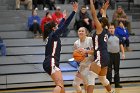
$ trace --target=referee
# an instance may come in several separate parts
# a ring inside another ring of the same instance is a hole
[[[108,39],[107,46],[110,58],[110,61],[108,65],[107,79],[111,82],[109,83],[112,83],[112,69],[114,68],[114,78],[115,88],[121,88],[123,87],[119,84],[120,80],[119,74],[120,60],[120,49],[122,53],[122,59],[126,58],[125,57],[123,44],[122,43],[117,36],[114,35],[115,29],[114,23],[113,25],[112,22],[109,26],[109,30],[108,28],[110,35]],[[113,65],[113,68],[112,67]]]

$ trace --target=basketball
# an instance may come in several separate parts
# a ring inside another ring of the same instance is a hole
[[[85,58],[85,53],[79,50],[74,50],[73,55],[73,57],[76,62],[80,62],[84,60]]]

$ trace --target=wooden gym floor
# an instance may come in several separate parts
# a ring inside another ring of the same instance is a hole
[[[112,85],[113,90],[115,90],[115,92],[116,93],[140,93],[140,82],[135,82],[131,83],[122,83],[120,84],[124,87],[120,89],[118,88],[115,89],[114,87],[114,85]],[[30,89],[25,89],[11,90],[0,90],[0,93],[52,93],[53,88],[32,88]],[[105,89],[100,85],[96,85],[95,88],[94,93],[106,93]],[[74,88],[70,86],[71,87],[65,87],[66,91],[66,93],[76,93],[74,90]],[[84,91],[82,92],[84,93]]]

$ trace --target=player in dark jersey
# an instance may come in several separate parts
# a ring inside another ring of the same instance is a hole
[[[108,31],[104,28],[108,25],[108,21],[106,17],[106,11],[109,5],[109,1],[106,2],[103,7],[103,11],[102,20],[99,21],[97,17],[95,8],[93,2],[93,0],[90,0],[90,4],[92,17],[96,28],[94,29],[96,29],[95,33],[94,33],[92,38],[93,38],[94,55],[94,62],[91,63],[90,70],[96,73],[97,75],[98,73],[98,77],[103,86],[105,87],[108,92],[109,93],[113,93],[113,90],[112,92],[111,88],[109,81],[106,78],[107,71],[107,67],[109,60],[109,55],[107,49],[107,45]],[[88,86],[88,93],[94,93],[90,91],[92,90],[91,89],[94,87],[92,86]]]
[[[48,73],[51,77],[54,82],[55,82],[56,86],[53,91],[53,93],[65,93],[63,80],[62,75],[62,73],[59,67],[60,56],[61,46],[60,36],[63,32],[67,28],[75,14],[75,11],[76,13],[78,9],[78,5],[75,1],[73,4],[73,11],[67,19],[66,18],[66,13],[65,11],[63,14],[64,17],[59,24],[58,26],[54,21],[53,21],[45,25],[45,28],[43,38],[44,41],[47,40],[47,43],[45,47],[45,59],[43,63],[43,67],[47,74]],[[66,19],[66,21],[64,20]]]

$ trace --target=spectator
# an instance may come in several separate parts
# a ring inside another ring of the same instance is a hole
[[[87,11],[86,6],[81,6],[81,7],[80,11],[76,14],[74,27],[75,27],[77,31],[80,27],[84,27],[87,28],[90,33],[92,30],[92,20],[88,12]]]
[[[44,25],[51,21],[52,21],[52,17],[49,11],[47,11],[46,14],[46,16],[42,18],[41,23],[41,27],[43,33],[44,31]]]
[[[28,25],[29,31],[32,31],[34,33],[35,37],[39,37],[37,34],[37,30],[39,32],[40,36],[41,37],[42,37],[42,33],[40,32],[42,32],[40,28],[40,18],[37,14],[37,12],[38,11],[34,10],[33,9],[32,14],[29,18],[28,16]]]
[[[56,12],[52,13],[52,17],[54,21],[55,21],[58,25],[63,17],[63,13],[61,11],[61,7],[59,6],[57,6],[55,11]]]
[[[2,56],[6,56],[6,47],[4,43],[2,38],[0,36],[0,46],[1,54]]]
[[[16,0],[16,10],[20,10],[20,4],[23,4],[28,6],[26,7],[30,10],[32,10],[32,0]]]
[[[124,21],[124,25],[126,26],[128,30],[130,35],[134,35],[135,34],[131,32],[131,25],[128,19],[128,17],[124,11],[121,6],[118,6],[117,10],[114,12],[113,16],[112,21],[115,25],[116,27],[119,21]]]
[[[52,9],[56,10],[55,1],[56,0],[46,0],[46,2],[49,8],[49,10],[54,10]]]
[[[121,88],[123,87],[119,84],[120,82],[119,72],[120,62],[120,49],[122,52],[122,59],[124,59],[125,58],[124,49],[122,42],[116,35],[115,37],[115,25],[114,24],[110,24],[109,27],[109,29],[108,29],[111,35],[109,37],[107,44],[108,51],[110,56],[110,60],[108,66],[107,78],[110,82],[111,84],[112,82],[112,65],[114,68],[114,74],[115,72],[114,77],[115,88]]]
[[[57,6],[55,11],[52,15],[52,19],[58,24],[59,24],[63,17],[63,13],[61,11],[61,7],[59,6]],[[63,34],[62,32],[62,36],[65,37],[68,35],[69,31],[69,29],[67,28],[65,29],[63,30],[65,30]]]
[[[118,28],[117,26],[115,30],[115,35],[118,36],[121,41],[122,41],[126,51],[130,51],[129,46],[129,33],[127,29],[127,28],[124,27],[124,21],[120,21],[118,22],[119,24]]]
[[[42,4],[43,6],[43,8],[45,11],[49,9],[46,8],[46,0],[33,0],[34,9],[37,10],[38,10],[38,4]]]

